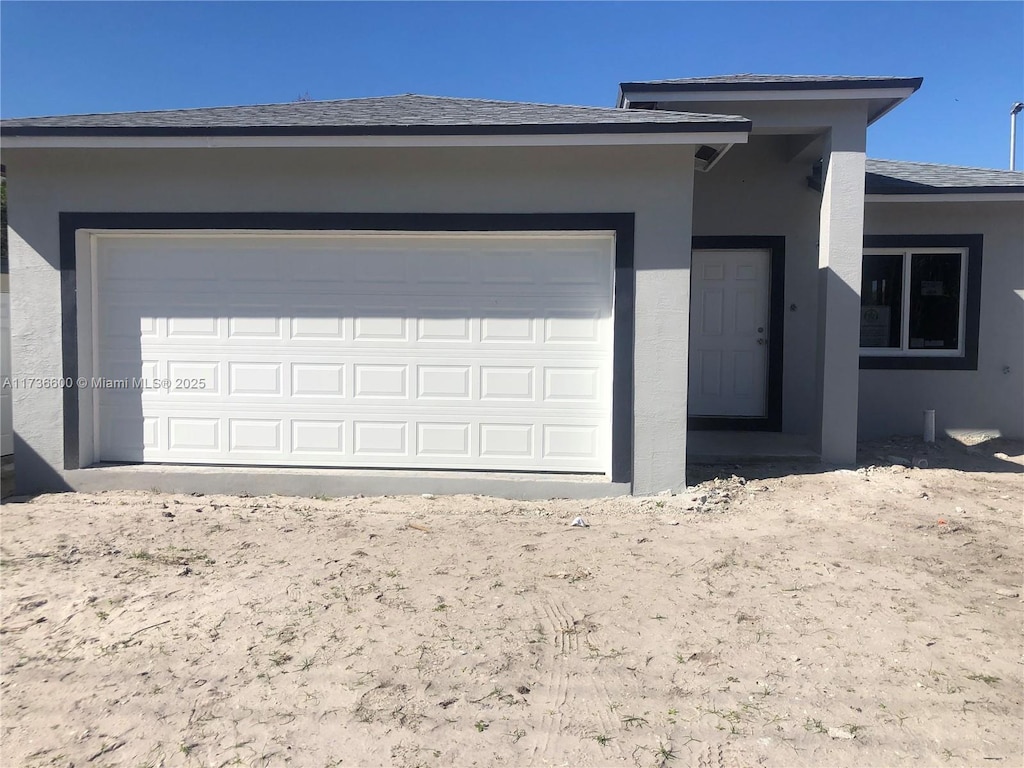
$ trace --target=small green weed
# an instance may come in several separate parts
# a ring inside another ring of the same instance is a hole
[[[989,685],[993,685],[1001,680],[999,677],[986,674],[974,674],[966,676],[968,680],[984,682]]]
[[[804,724],[804,729],[810,732],[821,733],[827,733],[827,728],[825,727],[820,719],[807,718]]]
[[[669,761],[677,758],[678,756],[674,749],[662,743],[655,752],[655,755],[660,759],[662,766]]]

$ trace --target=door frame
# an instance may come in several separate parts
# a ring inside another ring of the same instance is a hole
[[[77,470],[91,465],[92,461],[83,461],[83,439],[93,441],[93,420],[84,421],[81,403],[90,393],[78,385],[81,369],[92,365],[92,360],[80,354],[79,326],[90,328],[91,317],[79,317],[78,276],[79,260],[86,267],[93,256],[83,237],[95,232],[202,231],[264,232],[290,231],[390,232],[394,231],[458,233],[513,232],[545,233],[554,231],[611,232],[614,236],[611,438],[611,483],[633,483],[635,274],[634,251],[635,213],[498,213],[198,212],[88,212],[60,211],[59,216],[59,246],[62,358],[63,430],[64,470]],[[83,314],[93,311],[90,303]]]
[[[692,250],[767,250],[769,254],[768,307],[768,343],[765,400],[765,415],[760,417],[708,416],[687,416],[687,430],[782,431],[784,321],[785,305],[785,236],[694,236],[691,242],[691,287],[692,283]],[[686,351],[689,357],[689,338]]]

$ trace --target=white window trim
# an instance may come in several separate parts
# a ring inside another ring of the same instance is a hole
[[[961,247],[932,247],[920,248],[911,247],[907,248],[863,248],[863,255],[900,255],[903,260],[902,294],[899,320],[900,324],[900,348],[882,347],[860,347],[860,357],[922,357],[926,358],[947,357],[957,358],[964,357],[966,353],[965,341],[968,249]],[[960,255],[960,289],[958,315],[958,346],[957,350],[917,349],[909,348],[909,313],[911,284],[910,277],[912,255],[947,254],[956,253]]]

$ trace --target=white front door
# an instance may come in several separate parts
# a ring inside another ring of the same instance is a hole
[[[689,392],[688,409],[689,416],[728,417],[761,417],[765,415],[765,403],[768,348],[768,305],[770,254],[769,250],[695,250],[692,255]]]

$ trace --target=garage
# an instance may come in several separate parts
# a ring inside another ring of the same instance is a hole
[[[93,370],[99,380],[93,401],[97,458],[101,461],[225,465],[536,471],[611,473],[614,238],[613,232],[418,232],[122,232],[92,235]]]
[[[11,263],[20,287],[12,299],[13,374],[63,384],[14,392],[14,429],[19,491],[131,489],[294,494],[480,493],[511,498],[587,498],[659,492],[685,483],[689,261],[693,232],[693,175],[700,147],[724,148],[746,142],[752,123],[743,117],[663,110],[621,109],[407,95],[302,103],[3,120],[5,163],[21,203],[11,209]]]

